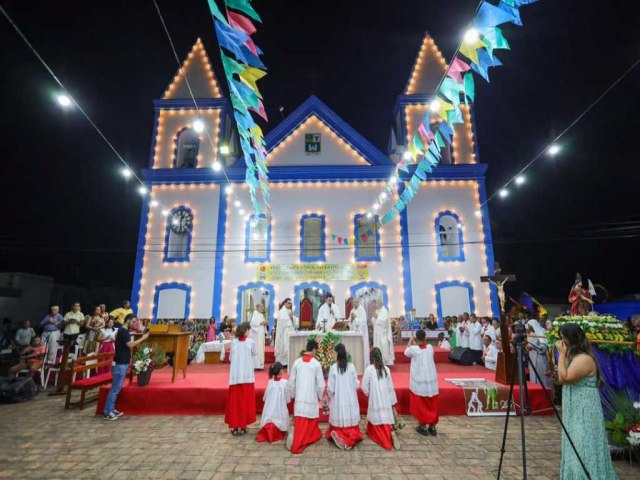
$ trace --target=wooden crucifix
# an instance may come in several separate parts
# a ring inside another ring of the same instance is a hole
[[[496,381],[500,383],[506,384],[510,383],[514,365],[514,355],[511,351],[509,340],[509,328],[505,313],[505,297],[504,286],[507,281],[516,281],[516,276],[512,274],[502,274],[501,269],[498,262],[495,262],[494,271],[494,275],[488,276],[481,276],[481,282],[486,283],[490,283],[496,286],[498,294],[500,313],[500,331],[502,351],[498,353],[496,373]]]

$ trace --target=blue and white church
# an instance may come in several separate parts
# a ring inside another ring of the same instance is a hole
[[[451,148],[443,151],[443,159],[402,214],[381,228],[364,216],[386,184],[433,97],[436,86],[446,70],[446,61],[428,33],[423,39],[406,86],[395,102],[387,152],[380,151],[316,96],[309,97],[266,135],[271,196],[271,218],[251,218],[249,191],[244,183],[245,165],[239,152],[231,104],[221,91],[203,45],[199,39],[162,97],[154,102],[155,116],[149,166],[143,173],[148,192],[142,208],[131,302],[140,317],[153,319],[220,318],[226,315],[239,321],[248,319],[258,303],[263,303],[272,326],[279,303],[289,296],[298,312],[304,303],[313,321],[326,292],[331,292],[344,315],[350,298],[360,297],[366,305],[373,298],[384,301],[394,318],[413,308],[418,318],[434,313],[441,323],[444,316],[467,312],[498,316],[497,294],[481,277],[492,274],[494,261],[485,188],[486,164],[480,163],[474,124],[474,105],[463,106],[464,123],[456,126]],[[224,172],[211,169],[216,160],[224,164]],[[411,174],[399,178],[399,192]],[[200,109],[194,107],[189,85]],[[196,125],[198,118],[204,123],[204,131]]]

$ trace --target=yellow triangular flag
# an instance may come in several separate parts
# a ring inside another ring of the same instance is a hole
[[[479,62],[477,51],[480,48],[486,47],[487,46],[479,39],[472,43],[468,43],[464,40],[459,50],[463,55],[472,61],[476,64],[480,63]]]
[[[444,101],[440,99],[440,101],[439,99],[440,105],[438,110],[438,114],[442,119],[446,120],[448,119],[447,112],[453,110],[454,110],[454,105],[450,103]]]
[[[243,82],[253,89],[258,94],[258,90],[256,82],[260,79],[266,75],[266,72],[257,68],[253,67],[249,67],[243,72],[239,74],[239,76]]]

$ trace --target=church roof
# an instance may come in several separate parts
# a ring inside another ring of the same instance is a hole
[[[166,100],[186,99],[190,99],[192,94],[196,98],[221,98],[222,96],[207,54],[203,44],[199,37],[193,46],[191,51],[176,74],[171,84],[169,85],[162,98]]]
[[[433,94],[439,82],[447,69],[447,62],[431,36],[426,32],[422,40],[421,45],[412,69],[411,74],[406,85],[404,95],[425,94]]]

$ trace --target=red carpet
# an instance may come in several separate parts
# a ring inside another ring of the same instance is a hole
[[[189,365],[186,380],[178,376],[175,383],[171,383],[171,368],[154,371],[149,385],[145,387],[138,387],[135,381],[129,386],[127,379],[117,401],[117,409],[129,415],[224,415],[228,389],[228,363],[217,365]],[[494,380],[494,372],[478,366],[460,366],[449,363],[437,363],[440,392],[440,415],[466,415],[466,406],[462,389],[445,381],[444,378],[483,377]],[[391,369],[393,379],[398,399],[398,411],[402,414],[409,414],[409,363],[399,363]],[[532,410],[537,411],[550,407],[540,385],[529,384],[529,394]],[[264,393],[268,380],[267,367],[264,371],[256,373],[255,393],[258,413],[262,411]],[[109,386],[102,386],[96,413],[102,413]],[[367,399],[359,390],[359,400],[361,413],[366,413]],[[513,395],[518,398],[518,386]]]

